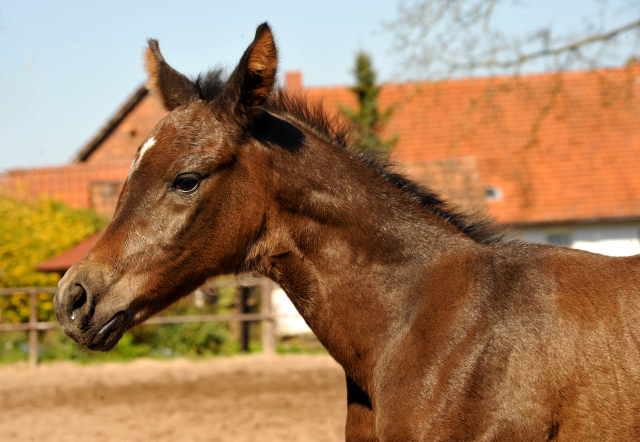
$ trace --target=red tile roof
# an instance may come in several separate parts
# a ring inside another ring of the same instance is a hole
[[[640,65],[634,64],[624,68],[592,71],[496,78],[484,78],[383,85],[379,100],[382,108],[393,105],[395,110],[388,124],[385,137],[399,134],[399,140],[391,158],[409,174],[438,188],[443,179],[429,179],[434,169],[427,165],[434,163],[446,165],[446,159],[455,159],[462,169],[474,176],[473,191],[489,186],[499,189],[504,197],[488,204],[489,210],[500,222],[512,224],[543,223],[640,218]],[[125,180],[130,163],[142,139],[166,113],[150,94],[141,94],[139,89],[96,137],[97,143],[91,143],[78,154],[79,163],[69,166],[10,172],[0,176],[0,190],[15,189],[34,197],[42,193],[61,198],[73,206],[92,207],[90,182]],[[356,106],[354,96],[346,87],[305,89],[310,100],[322,100],[330,112],[337,112],[338,105]],[[289,75],[296,83],[301,84],[300,76]]]
[[[99,231],[81,242],[75,245],[61,254],[46,261],[37,268],[38,271],[63,273],[76,263],[81,260],[97,240],[103,231]]]
[[[385,136],[399,134],[399,141],[391,157],[400,165],[451,158],[474,157],[483,185],[500,188],[504,196],[501,200],[489,204],[490,211],[500,222],[516,224],[640,218],[640,64],[617,69],[486,79],[486,78],[385,85],[380,94],[380,107],[395,105]],[[347,88],[311,88],[309,97],[322,100],[330,109],[341,103],[355,103]]]

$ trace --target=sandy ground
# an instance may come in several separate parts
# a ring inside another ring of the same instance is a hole
[[[295,355],[279,356],[251,355],[193,361],[187,360],[158,361],[154,360],[139,360],[129,363],[108,363],[82,366],[71,363],[44,364],[34,371],[21,364],[0,367],[0,440],[48,442],[71,441],[186,441],[344,441],[344,424],[346,417],[346,392],[343,371],[329,356]]]

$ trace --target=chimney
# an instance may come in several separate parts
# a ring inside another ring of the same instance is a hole
[[[290,71],[286,73],[285,85],[287,90],[290,91],[298,90],[302,89],[302,73],[299,71]]]

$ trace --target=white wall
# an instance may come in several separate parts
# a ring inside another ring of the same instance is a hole
[[[277,288],[271,292],[272,300],[272,309],[274,314],[278,316],[275,321],[275,327],[276,335],[280,337],[288,337],[309,334],[313,334],[304,320],[297,311],[285,293],[281,288]]]
[[[612,256],[626,256],[640,253],[640,222],[621,222],[619,223],[590,223],[552,225],[532,227],[522,227],[514,229],[520,238],[528,241],[546,243],[551,236],[559,237],[566,236],[569,242],[569,247]]]

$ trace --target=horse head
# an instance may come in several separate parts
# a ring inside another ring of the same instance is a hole
[[[264,211],[260,175],[247,166],[246,159],[251,153],[252,140],[246,134],[274,87],[278,52],[270,29],[266,23],[258,27],[254,40],[246,50],[236,68],[225,82],[218,70],[191,80],[168,65],[161,54],[157,41],[150,40],[145,56],[150,88],[170,112],[150,133],[137,152],[111,222],[88,254],[68,271],[61,281],[54,300],[56,314],[65,333],[80,343],[94,350],[108,350],[116,345],[123,333],[195,289],[209,277],[236,271],[242,263],[248,246],[259,233]]]

